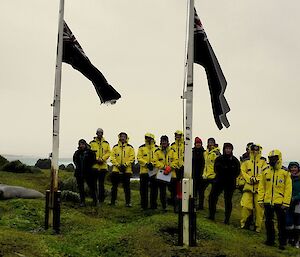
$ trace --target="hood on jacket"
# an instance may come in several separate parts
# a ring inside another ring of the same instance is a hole
[[[177,135],[175,134],[180,135],[181,135],[181,138],[180,139],[176,139],[175,137],[175,142],[183,143],[184,141],[184,136],[183,131],[179,130],[177,130],[177,132],[176,130],[174,134]]]
[[[227,155],[225,153],[225,148],[228,147],[232,149],[231,155],[230,156],[234,155],[233,154],[233,149],[234,149],[232,144],[230,143],[224,143],[223,146],[223,155]]]
[[[254,159],[254,155],[253,152],[252,152],[254,148],[258,148],[258,153],[256,157],[256,158],[260,159],[258,158],[261,158],[262,150],[263,149],[261,145],[257,144],[253,144],[251,145],[250,146],[250,159]]]
[[[275,169],[280,169],[282,166],[282,154],[279,150],[275,149],[276,150],[272,150],[268,155],[269,160],[270,158],[271,157],[278,156],[278,160],[275,166]]]
[[[155,144],[156,143],[154,134],[150,133],[146,133],[145,136],[146,137],[148,137],[152,139],[151,142],[151,144]],[[145,144],[147,144],[146,138],[145,140]]]

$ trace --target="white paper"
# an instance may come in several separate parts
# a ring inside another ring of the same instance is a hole
[[[168,175],[164,175],[164,170],[158,170],[158,172],[156,178],[159,180],[161,180],[165,182],[169,182],[171,181],[172,173],[171,171]]]

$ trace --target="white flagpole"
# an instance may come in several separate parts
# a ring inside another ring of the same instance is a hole
[[[194,54],[194,0],[188,0],[188,13],[189,17],[188,22],[188,30],[187,69],[187,85],[186,92],[184,92],[184,98],[186,101],[186,111],[185,134],[185,142],[184,165],[184,178],[182,182],[182,203],[183,225],[183,244],[188,246],[192,244],[193,236],[193,229],[197,229],[190,225],[194,223],[192,221],[192,216],[194,217],[194,211],[191,205],[193,198],[193,190],[192,167],[192,144],[193,140],[192,135],[193,108],[193,76]]]
[[[53,218],[54,198],[54,194],[58,189],[58,169],[59,147],[59,138],[60,116],[60,109],[61,87],[61,78],[62,66],[63,44],[63,39],[64,17],[64,0],[60,0],[59,14],[58,31],[57,55],[56,62],[55,79],[54,96],[53,105],[52,103],[53,111],[53,128],[52,147],[51,170],[51,183],[49,205],[49,218],[48,216],[49,225],[53,225]]]

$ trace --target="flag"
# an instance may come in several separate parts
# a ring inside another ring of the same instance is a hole
[[[103,75],[90,61],[84,52],[77,40],[68,26],[64,20],[63,41],[63,54],[62,61],[71,65],[72,67],[80,72],[87,78],[92,82],[99,97],[102,104],[103,103],[109,102],[113,103],[121,97],[121,96],[107,81]]]
[[[195,14],[194,31],[194,62],[204,67],[207,77],[211,99],[212,106],[215,122],[217,126],[220,130],[223,128],[223,124],[227,129],[230,125],[228,121],[226,115],[230,110],[230,108],[226,100],[224,95],[227,83],[218,61],[208,39],[201,22],[195,10],[194,9]]]

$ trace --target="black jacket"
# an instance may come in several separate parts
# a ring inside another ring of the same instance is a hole
[[[217,183],[221,183],[223,184],[235,186],[236,180],[236,179],[240,173],[240,163],[238,159],[234,156],[230,156],[222,155],[218,157],[217,157],[215,161],[214,170],[216,174],[215,178]]]
[[[204,153],[205,151],[203,147],[199,148],[195,148],[195,146],[192,150],[192,177],[193,179],[202,178],[204,167],[205,166]]]
[[[88,148],[88,149],[83,150],[79,149],[74,153],[73,157],[73,161],[75,165],[75,176],[85,177],[92,173],[92,167],[96,160],[96,157],[94,152]]]

